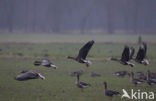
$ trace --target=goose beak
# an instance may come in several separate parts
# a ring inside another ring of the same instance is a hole
[[[39,73],[38,72],[39,77],[44,80],[46,78],[44,76]]]
[[[50,64],[51,68],[57,69],[56,65],[51,64],[51,66]]]

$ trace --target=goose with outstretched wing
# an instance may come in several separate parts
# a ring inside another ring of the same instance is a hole
[[[124,65],[128,65],[132,67],[134,66],[134,64],[130,62],[129,62],[134,54],[134,50],[129,48],[128,46],[125,46],[124,51],[123,49],[122,55],[120,59],[116,58],[111,58],[111,60],[115,61],[119,61],[120,63]]]
[[[149,63],[150,62],[146,59],[147,45],[146,43],[142,43],[138,51],[137,55],[135,59],[135,61],[141,64],[148,65]]]
[[[79,53],[77,57],[74,57],[68,56],[68,59],[72,59],[79,62],[80,63],[85,63],[87,67],[92,64],[91,61],[87,60],[86,58],[90,49],[91,49],[94,43],[94,40],[92,40],[90,41],[83,46],[79,51]]]

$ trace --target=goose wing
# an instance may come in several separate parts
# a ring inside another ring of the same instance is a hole
[[[130,59],[132,59],[135,52],[135,50],[132,46],[129,51],[130,51],[130,55],[129,53],[130,57],[129,55]]]
[[[141,61],[146,57],[147,46],[146,43],[143,43],[140,47],[136,57],[136,60]]]
[[[130,57],[129,59],[130,54],[129,47],[127,46],[125,46],[124,51],[123,49],[121,60],[124,61],[129,61]]]
[[[47,66],[51,64],[50,60],[46,59],[43,59],[42,61],[42,65],[45,66]]]
[[[27,73],[23,73],[15,77],[17,78],[14,79],[21,81],[30,79],[34,79],[38,78],[38,74],[33,72],[25,72]]]
[[[120,95],[120,93],[116,91],[108,90],[107,91],[107,95],[111,96],[116,95]]]
[[[84,82],[80,82],[79,84],[84,87],[88,87],[92,85],[89,84]]]
[[[83,46],[80,50],[78,56],[76,57],[82,59],[80,58],[85,59],[86,59],[86,55],[87,56],[89,51],[93,45],[94,44],[94,40],[90,41]]]

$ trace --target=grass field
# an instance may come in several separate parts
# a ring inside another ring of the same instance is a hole
[[[134,71],[132,72],[141,71],[146,72],[148,69],[156,73],[156,53],[155,55],[156,47],[156,36],[151,36],[143,35],[143,40],[148,43],[148,49],[147,56],[150,61],[150,65],[146,66],[132,62],[136,64],[134,68],[128,66],[124,66],[120,64],[113,61],[108,61],[107,59],[112,56],[120,57],[120,56],[125,44],[130,46],[134,46],[137,52],[139,45],[136,44],[138,35],[128,35],[130,36],[122,35],[90,35],[92,36],[86,35],[84,37],[81,35],[69,35],[65,36],[57,35],[29,35],[11,34],[13,35],[5,34],[0,34],[0,96],[0,101],[111,101],[132,101],[125,98],[121,100],[121,96],[116,96],[111,99],[104,95],[103,81],[107,81],[108,85],[108,88],[118,91],[121,93],[123,88],[129,91],[132,89],[136,90],[147,91],[147,92],[151,91],[156,94],[156,85],[149,87],[146,83],[139,85],[136,87],[130,83],[129,77],[121,78],[113,76],[112,73],[121,70]],[[79,48],[81,48],[84,43],[92,39],[96,42],[92,48],[87,58],[94,63],[87,69],[84,64],[81,64],[71,60],[66,59],[68,55],[75,56],[77,55]],[[19,74],[20,70],[30,70],[37,70],[47,78],[44,80],[38,79],[34,80],[22,81],[22,82],[14,80],[14,77]],[[70,77],[68,73],[79,70],[84,70],[85,74],[81,76],[80,80],[91,84],[92,86],[84,90],[83,94],[78,87],[75,85],[76,77]],[[35,59],[48,58],[59,68],[55,70],[49,68],[39,67],[32,66]],[[93,78],[89,76],[90,71],[91,72],[99,73],[103,76],[99,77]]]

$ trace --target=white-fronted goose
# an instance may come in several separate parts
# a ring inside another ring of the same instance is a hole
[[[110,90],[107,89],[107,83],[106,82],[102,83],[104,84],[104,92],[106,96],[114,97],[112,96],[116,95],[120,95],[120,93],[116,91]]]
[[[152,78],[150,76],[150,71],[148,69],[147,73],[146,77],[147,75],[147,84],[151,86],[152,85],[156,84],[156,81],[152,80]]]
[[[81,71],[70,72],[69,75],[72,76],[82,75],[84,73],[83,70],[79,70]]]
[[[141,64],[148,65],[149,63],[149,62],[146,58],[147,47],[146,43],[142,43],[138,51],[137,55],[135,59],[135,61]]]
[[[42,59],[41,61],[37,60],[38,61],[34,61],[34,65],[36,66],[40,66],[41,65],[47,67],[53,68],[56,69],[57,68],[50,60],[46,59]]]
[[[128,65],[132,67],[134,66],[134,64],[130,62],[129,62],[132,58],[132,57],[134,54],[134,48],[130,48],[127,46],[126,45],[122,53],[121,59],[115,58],[111,58],[111,60],[115,61],[119,61],[120,63],[124,65]]]
[[[79,53],[77,57],[74,57],[68,56],[68,59],[72,59],[79,62],[80,63],[85,63],[87,67],[90,65],[91,65],[91,61],[87,60],[86,59],[87,56],[89,51],[93,45],[94,43],[93,39],[92,41],[90,41],[83,46],[79,51]]]
[[[128,73],[127,71],[117,71],[119,72],[115,72],[113,75],[121,77],[123,77],[129,74]]]
[[[102,75],[92,72],[90,74],[91,77],[100,77]]]
[[[143,81],[139,79],[134,78],[134,73],[132,71],[130,74],[130,80],[136,87],[138,83],[139,84],[143,83]]]
[[[32,79],[39,79],[37,78],[45,79],[45,77],[39,73],[35,72],[37,71],[31,70],[29,71],[25,71],[21,74],[15,77],[15,80],[22,81]]]
[[[82,93],[83,91],[83,89],[91,86],[90,84],[82,82],[80,82],[80,75],[77,75],[77,78],[76,83],[77,87],[81,88]]]

